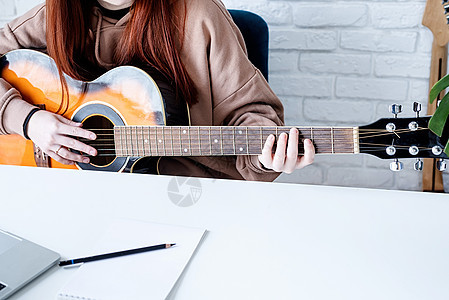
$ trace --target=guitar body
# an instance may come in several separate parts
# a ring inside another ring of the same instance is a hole
[[[84,128],[94,130],[129,125],[166,125],[164,102],[161,93],[153,79],[140,69],[128,66],[118,67],[106,73],[92,82],[86,82],[78,81],[66,76],[69,93],[69,101],[62,102],[62,90],[56,65],[52,59],[46,55],[36,51],[28,50],[15,50],[4,55],[1,59],[1,76],[20,92],[24,100],[34,105],[44,107],[45,110],[61,114],[65,117],[84,124]],[[99,157],[90,164],[66,165],[59,163],[40,153],[33,143],[18,135],[5,135],[0,137],[0,164],[28,166],[44,166],[71,169],[77,168],[92,170],[117,171],[131,171],[136,158],[125,158],[121,157],[105,158]],[[98,143],[102,141],[102,133],[96,130]]]

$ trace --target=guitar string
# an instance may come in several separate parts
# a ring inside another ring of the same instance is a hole
[[[365,138],[376,137],[386,135],[392,135],[396,133],[413,132],[408,129],[404,129],[402,130],[398,130],[394,132],[384,131],[382,132],[384,133],[367,135],[368,134],[359,134],[359,138]],[[353,133],[349,132],[335,132],[334,135],[335,135],[333,140],[338,138],[345,138],[345,136],[341,137],[341,135],[347,135],[348,139],[353,137]],[[329,139],[329,137],[333,135],[329,132],[330,133],[325,135],[318,133],[314,134],[314,140],[325,139]],[[253,137],[255,141],[256,140],[260,139],[260,134],[249,134],[246,136],[250,137],[250,141]],[[178,138],[182,139],[182,135],[171,135],[166,132],[167,138]],[[115,141],[114,138],[96,139],[96,141]],[[157,139],[158,132],[154,134],[151,132],[145,133],[150,135],[149,138],[153,137]],[[210,135],[199,134],[199,138],[204,137],[208,139]],[[99,134],[99,136],[114,136],[117,134]],[[414,132],[418,131],[429,130],[428,128],[419,128]],[[142,137],[147,135],[138,134],[136,133],[137,137]],[[79,140],[85,141],[89,141],[89,139],[82,138]],[[133,133],[129,133],[131,136],[135,136]],[[227,134],[232,136],[232,134]]]
[[[137,130],[135,129],[143,130],[141,129],[156,131],[154,130],[166,131],[174,129],[178,130],[180,129],[184,130],[188,130],[198,132],[198,129],[209,132],[209,128],[212,130],[220,131],[220,127],[222,130],[235,131],[245,129],[256,131],[260,133],[260,129],[271,131],[282,130],[288,131],[293,128],[297,128],[299,130],[310,130],[310,129],[318,131],[343,130],[351,130],[351,131],[355,128],[361,131],[368,131],[375,132],[380,131],[384,131],[387,129],[380,129],[370,128],[366,129],[358,127],[300,127],[288,126],[289,127],[278,126],[280,127],[264,126],[255,127],[251,126],[185,126],[165,126],[156,125],[152,126],[116,126],[113,128],[88,128],[88,130],[95,131],[112,131],[116,130],[125,131]],[[407,128],[398,129],[401,130],[411,130]]]
[[[415,132],[409,129],[399,129],[401,130],[396,130],[392,132],[385,130],[366,130],[366,132],[362,132],[361,133],[359,129],[359,135],[364,135],[364,138],[368,134],[378,134],[380,131],[383,134],[389,134],[409,132]],[[133,135],[142,136],[142,134],[150,134],[154,136],[159,134],[163,134],[162,132],[156,132],[154,128],[153,131],[149,130],[148,132],[139,133],[130,131],[130,132],[109,133],[100,134],[102,133],[96,134],[99,136],[114,136],[117,134]],[[346,128],[338,129],[334,129],[335,133],[340,134],[344,134],[353,135],[353,129]],[[321,129],[314,132],[314,137],[316,133],[317,135],[325,133],[326,134],[331,134],[330,129]],[[428,128],[421,127],[414,131],[429,130]],[[260,136],[260,133],[255,134],[253,133],[248,133],[248,136]],[[235,135],[235,131],[223,134],[226,135]],[[199,135],[208,137],[209,134],[200,133]],[[179,133],[175,133],[174,136],[182,136]],[[165,130],[164,134],[168,134],[170,137],[170,133]],[[273,133],[266,132],[266,134],[271,134]],[[308,133],[307,131],[303,133]],[[303,130],[306,131],[307,129]]]
[[[337,136],[332,139],[333,142],[346,142],[351,141],[351,145],[353,143],[352,138],[352,134],[345,131],[353,131],[349,128],[335,128],[340,135],[343,134],[348,136],[340,137]],[[360,149],[367,151],[377,151],[382,150],[386,147],[390,146],[389,144],[387,145],[370,143],[366,143],[360,142]],[[400,130],[396,130],[395,132],[391,132],[384,130],[364,130],[371,133],[371,137],[385,135],[390,135],[396,133],[400,133],[410,131],[409,129],[404,129]],[[331,129],[325,128],[320,128],[315,130],[314,141],[326,140],[327,141],[329,140],[329,136],[319,138],[320,131],[327,131]],[[180,144],[177,144],[176,141],[172,144],[177,148],[172,147],[171,152],[175,154],[176,151],[180,150],[179,153],[183,154],[184,152],[176,146],[182,147],[182,140],[180,135]],[[199,146],[199,149],[191,149],[191,153],[197,150],[201,152],[207,145],[203,145],[200,138],[200,143],[190,143],[194,146]],[[345,148],[340,145],[338,151],[352,150],[349,152],[353,152],[353,146],[345,146],[349,148]],[[97,149],[103,151],[120,151],[127,150],[129,149]],[[92,146],[113,146],[116,144],[92,144]],[[257,139],[249,139],[249,141],[254,140],[260,141],[260,134],[255,135],[247,134],[251,137],[256,135]],[[142,152],[151,151],[151,149],[141,148],[137,149],[139,153]],[[98,139],[95,141],[114,141],[114,139]],[[397,144],[396,148],[408,148],[408,146],[398,145]],[[100,154],[96,156],[116,156],[112,154],[106,155],[104,154]],[[157,141],[155,141],[155,144],[146,144],[149,146],[153,146],[157,147]],[[162,127],[154,128],[154,125],[151,129],[156,131],[155,133],[157,134],[157,129]],[[235,132],[233,130],[226,135],[234,135]],[[203,136],[209,137],[210,136],[199,133],[198,137]],[[274,130],[273,126],[265,129],[268,130]],[[372,135],[376,132],[383,132],[382,134]],[[428,150],[431,148],[418,148],[421,150]],[[417,130],[428,130],[428,128],[420,128]],[[225,150],[229,150],[234,149],[227,146]],[[235,155],[239,155],[241,153],[236,152],[234,148]],[[98,134],[101,135],[115,135],[113,134]],[[113,129],[100,129],[103,130],[115,130]],[[130,129],[130,133],[133,134],[132,129]],[[149,130],[148,134],[153,133]],[[168,131],[163,129],[162,131],[164,132]],[[137,143],[134,143],[134,146],[137,146]],[[143,128],[141,127],[132,127],[135,128]],[[180,129],[183,127],[175,127]],[[129,133],[125,131],[125,135]],[[212,156],[212,148],[210,151]],[[170,151],[170,148],[165,150]],[[367,138],[365,135],[363,138]],[[85,141],[91,141],[90,139]],[[265,133],[269,134],[268,132]],[[371,146],[364,146],[369,145]]]
[[[136,150],[155,151],[161,151],[163,150],[160,144],[147,144],[139,148],[137,144],[134,144]],[[365,143],[361,142],[363,143],[359,143],[359,148],[362,149],[367,146],[375,146],[382,150],[392,145],[390,144],[385,144]],[[198,144],[191,144],[195,147],[190,147],[190,151],[203,151],[206,149],[217,150],[217,148],[209,147],[208,145]],[[133,152],[129,148],[119,147],[113,148],[98,148],[97,151],[122,151]],[[182,147],[183,145],[174,143],[172,148],[167,147],[163,148],[167,151],[177,151],[184,152],[183,150],[189,148]],[[346,148],[354,150],[353,143],[347,143],[343,144],[334,145],[335,148],[341,150]],[[110,144],[94,145],[92,143],[91,147],[114,147],[114,144]],[[409,148],[416,145],[411,144],[409,145],[394,145],[395,148]],[[322,148],[330,148],[333,146],[330,144],[318,144],[317,147],[321,149]],[[238,148],[230,147],[233,145],[225,145],[224,150],[235,150]],[[252,151],[255,149],[261,149],[256,147],[248,147]],[[432,148],[418,147],[418,149],[430,149]],[[301,143],[299,146],[303,146]]]
[[[150,125],[139,126],[135,125],[129,126],[116,126],[113,128],[90,128],[87,130],[96,131],[113,131],[119,129],[124,131],[128,131],[138,129],[164,130],[179,129],[188,130],[192,131],[192,127],[197,133],[198,129],[202,129],[208,132],[210,127],[211,131],[215,129],[218,131],[221,129],[234,130],[246,129],[253,130],[260,132],[259,129],[274,131],[282,129],[288,131],[293,128],[308,130],[310,129],[319,131],[322,130],[352,130],[356,128],[360,131],[384,131],[387,129],[380,129],[370,128],[366,129],[358,127],[320,127],[284,126],[275,127],[271,126],[172,126]],[[408,128],[402,128],[408,130]]]
[[[362,143],[360,148],[364,148],[363,149],[371,147],[372,148],[376,147],[378,149],[386,149],[384,148],[392,145],[386,144],[364,143]],[[100,151],[125,151],[130,149],[128,148],[113,148],[109,149],[101,148]],[[213,151],[217,149],[206,148],[204,147],[199,147],[197,148],[192,148],[191,151],[199,151],[205,149],[210,149]],[[177,151],[184,152],[179,148],[165,148],[165,150],[170,151]],[[157,151],[161,151],[163,150],[159,149],[137,148],[135,150],[146,150],[150,151],[154,150]],[[336,148],[339,149],[355,149],[351,146],[341,146],[341,145]],[[410,146],[406,145],[396,145],[395,148],[401,148],[406,149],[410,148]],[[423,150],[428,150],[433,148],[427,147],[417,147],[418,149]],[[325,145],[321,145],[317,148],[321,149],[324,148],[331,148],[329,144],[329,147],[325,147]],[[231,147],[227,147],[223,150],[233,150],[235,149]],[[259,150],[261,148],[255,148],[252,150],[256,149]]]
[[[197,156],[201,154],[194,151],[201,151],[198,149],[192,149],[190,152],[186,153],[182,151],[177,152],[178,149],[167,149],[164,151],[164,155],[158,153],[154,153],[154,156],[187,156],[185,155]],[[367,144],[366,146],[360,147],[361,150],[370,151],[383,151],[387,145],[373,144]],[[342,148],[337,152],[342,154],[347,153],[354,153],[352,146],[347,148]],[[139,153],[143,152],[145,156],[152,156],[152,153],[146,154],[145,152],[149,149],[141,148],[140,149],[136,149],[138,154]],[[225,154],[230,156],[237,155],[247,155],[247,153],[235,153],[231,152]],[[102,156],[117,157],[117,154],[99,154],[96,156]],[[210,154],[205,156],[212,156],[217,155],[222,156],[220,152],[214,153],[209,149]],[[417,147],[421,151],[429,151],[433,148],[423,147]],[[102,152],[112,152],[117,149],[102,149]],[[404,149],[408,149],[408,146],[398,146],[395,148]],[[331,151],[326,152],[324,151],[319,153],[327,154],[331,154]],[[257,151],[254,155],[261,154],[261,151]],[[299,150],[298,155],[302,155],[304,153]],[[91,157],[93,156],[87,155],[85,157]],[[232,149],[224,149],[225,151]],[[208,152],[203,150],[203,153]],[[167,155],[167,152],[169,152],[170,155]],[[123,155],[126,156],[131,156],[129,155]],[[124,148],[120,150],[125,150]]]

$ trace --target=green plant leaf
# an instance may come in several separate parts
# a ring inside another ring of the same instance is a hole
[[[444,150],[444,153],[449,156],[449,141],[448,141]]]
[[[432,117],[429,122],[429,129],[440,137],[442,136],[443,132],[446,122],[447,118],[449,115],[449,94],[446,94],[441,101],[440,104]]]
[[[449,86],[449,74],[439,80],[432,88],[430,92],[429,97],[430,103],[433,103],[440,93]]]

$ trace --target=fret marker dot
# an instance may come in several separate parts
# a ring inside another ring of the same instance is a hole
[[[241,146],[239,150],[242,152],[244,150]]]
[[[183,134],[186,134],[187,133],[186,130],[183,130]]]
[[[240,129],[238,133],[241,134],[243,133]]]
[[[184,148],[184,152],[188,152],[188,151],[187,147],[185,150]]]
[[[144,142],[146,144],[148,144],[148,139],[145,139]]]
[[[216,139],[213,141],[216,143],[218,143],[218,140]]]
[[[162,143],[162,142],[161,138],[158,142],[161,143]]]

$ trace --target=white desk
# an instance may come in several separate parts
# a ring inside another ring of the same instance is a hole
[[[127,218],[207,228],[209,232],[174,291],[173,299],[384,299],[445,299],[449,299],[449,199],[448,195],[330,187],[209,180],[201,179],[202,195],[194,206],[184,208],[176,206],[170,201],[168,191],[172,177],[101,173],[0,166],[1,203],[0,214],[0,228],[9,231],[59,252],[64,259],[88,255],[90,249],[114,218]],[[74,273],[76,269],[62,269],[55,267],[18,293],[11,299],[53,299],[60,288]],[[188,190],[181,189],[179,194],[187,194]]]

